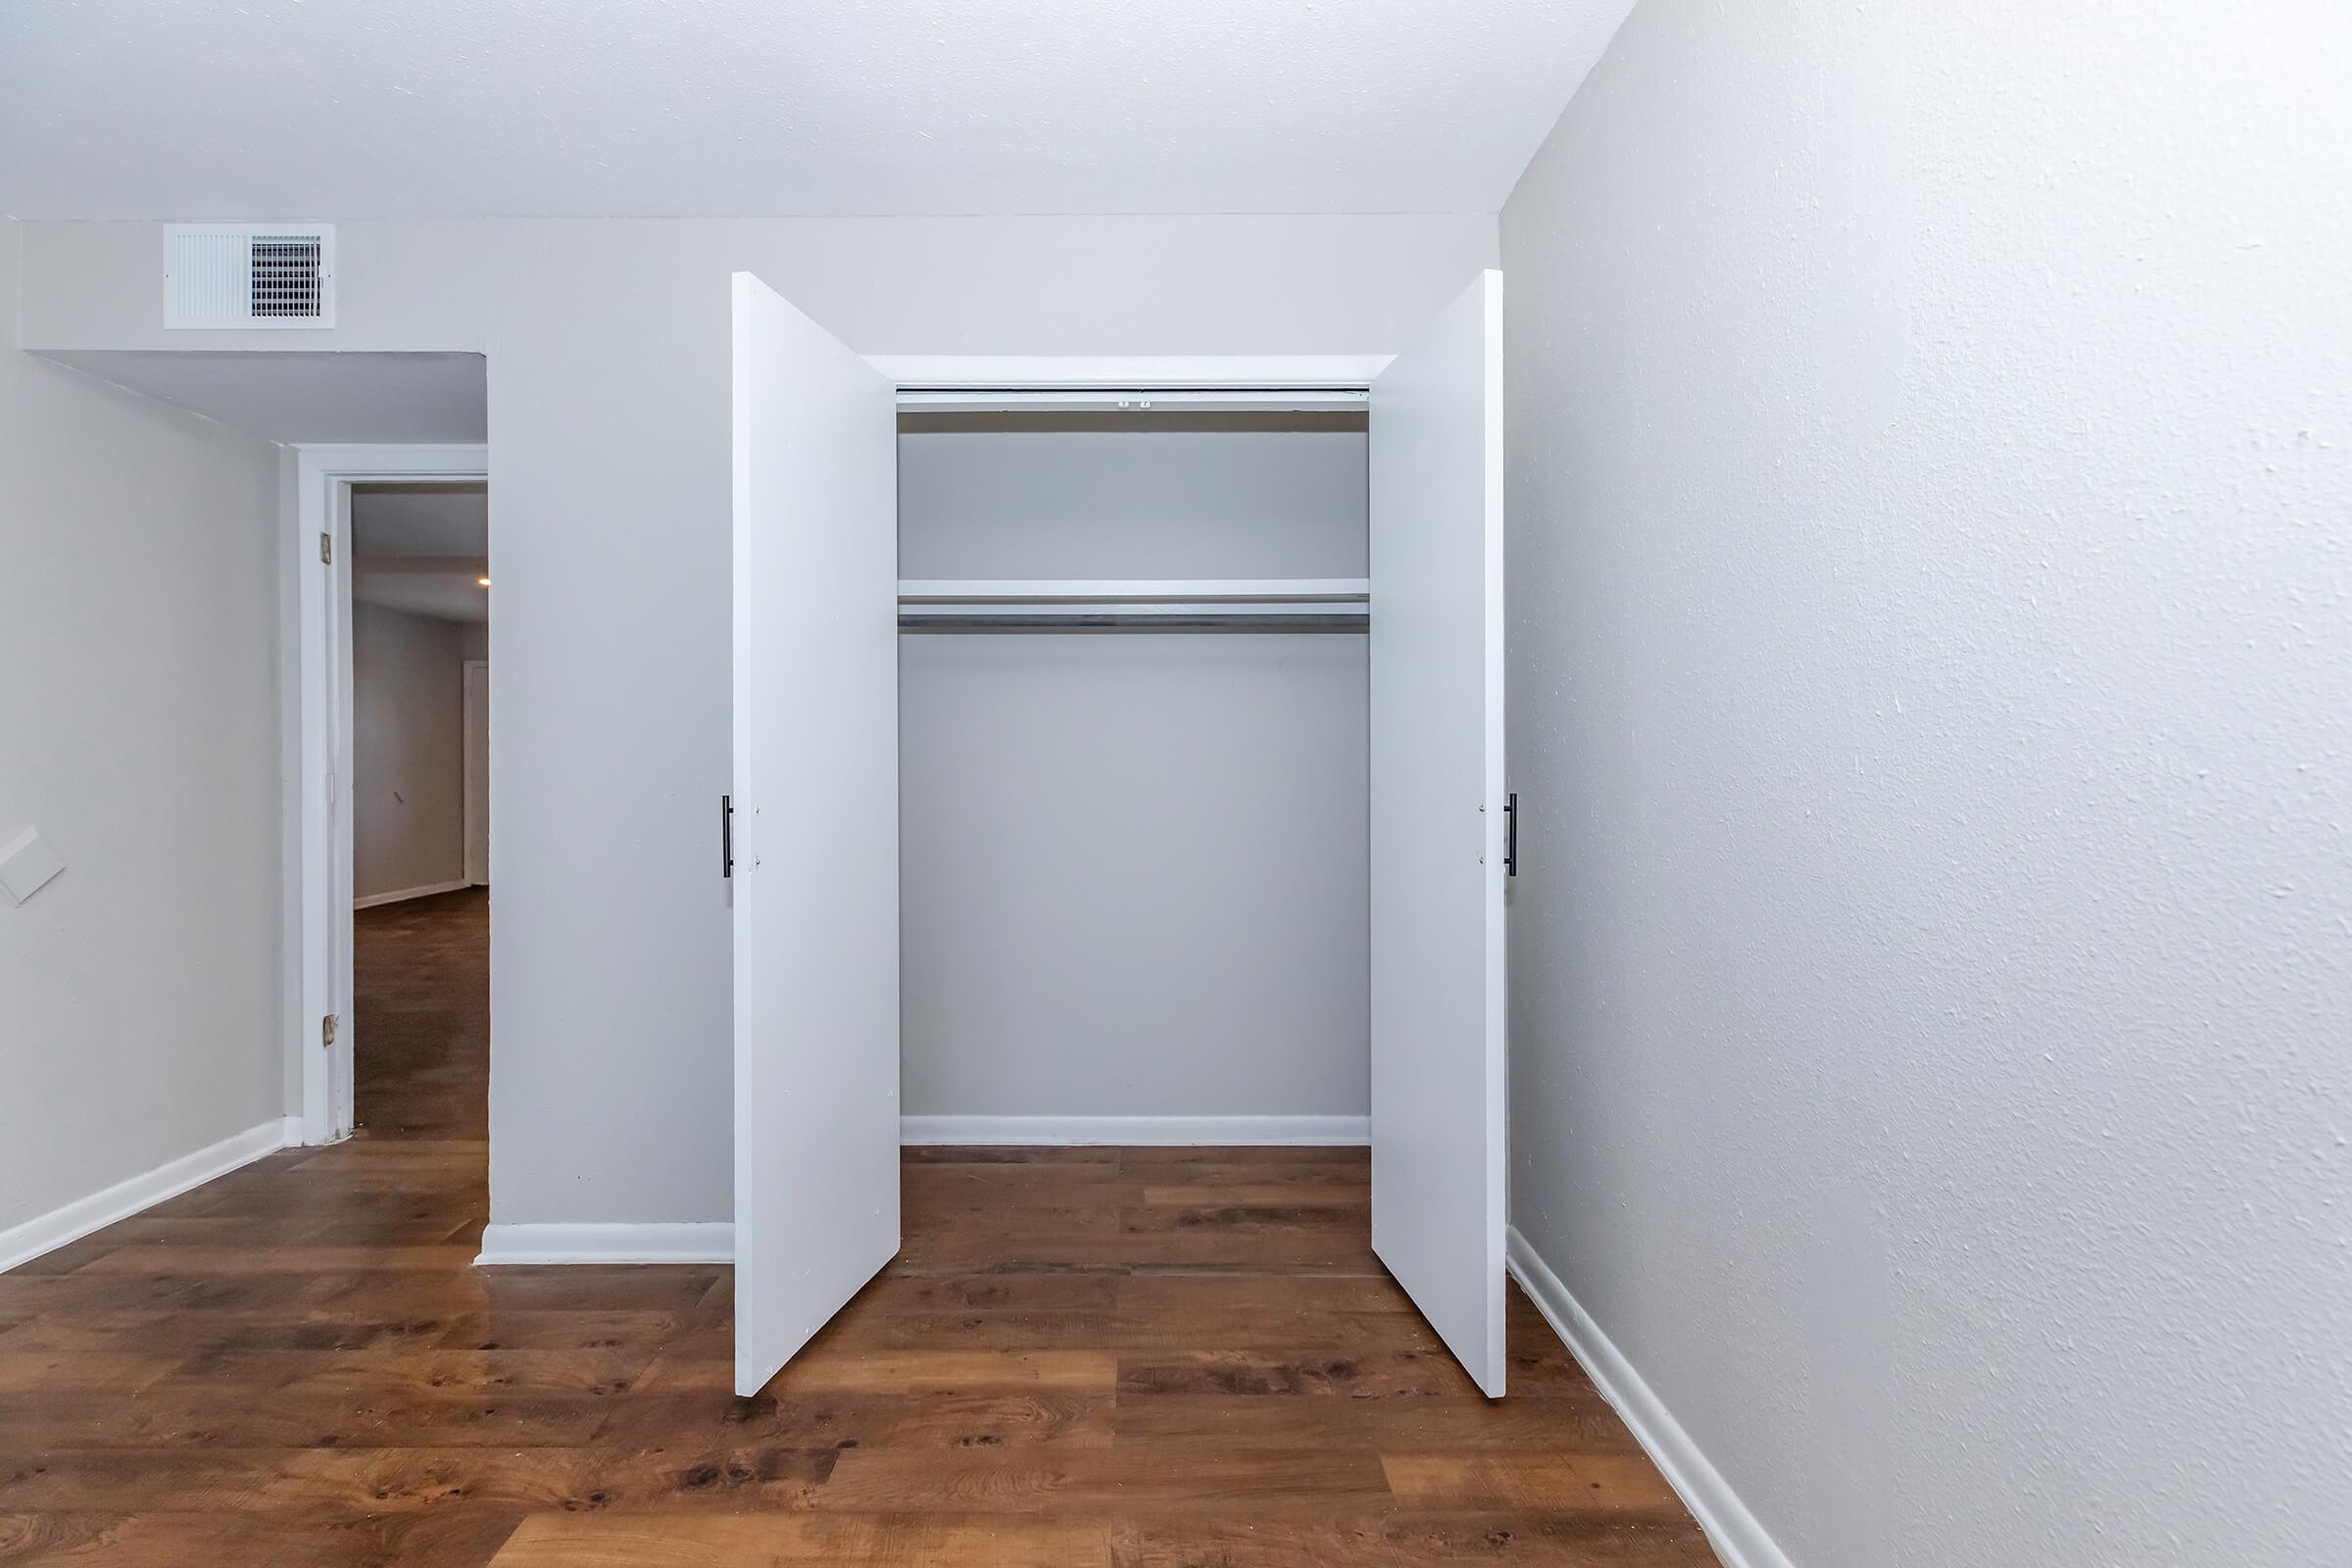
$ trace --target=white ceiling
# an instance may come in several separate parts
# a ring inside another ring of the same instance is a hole
[[[352,546],[355,559],[486,557],[488,522],[487,485],[478,482],[366,484],[353,486]]]
[[[477,580],[487,572],[488,507],[486,485],[457,484],[354,485],[352,503],[353,597],[356,602],[452,620],[487,622],[490,593]]]
[[[482,443],[487,435],[485,360],[468,354],[165,351],[52,351],[43,356],[110,382],[278,442]]]
[[[487,623],[489,592],[472,577],[382,575],[362,572],[354,578],[353,601],[421,616],[461,622]]]
[[[24,0],[0,6],[0,213],[35,219],[1097,213],[1428,213],[1495,211],[1633,0],[608,0],[589,6],[543,0]]]

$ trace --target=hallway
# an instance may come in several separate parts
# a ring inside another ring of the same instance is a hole
[[[944,1568],[1231,1568],[1487,1563],[1694,1568],[1714,1561],[1696,1525],[1524,1298],[1512,1296],[1510,1398],[1481,1398],[1369,1252],[1366,1155],[1358,1149],[908,1150],[903,1254],[760,1396],[732,1396],[729,1272],[724,1266],[474,1268],[484,1216],[487,896],[477,890],[369,911],[360,916],[360,1133],[342,1146],[274,1155],[0,1278],[0,1561],[266,1568],[939,1564]]]
[[[361,1133],[368,1139],[475,1141],[487,1157],[489,889],[476,887],[359,911],[355,918],[355,1108]]]

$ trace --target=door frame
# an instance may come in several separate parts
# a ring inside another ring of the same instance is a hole
[[[353,1128],[352,934],[354,930],[351,794],[351,486],[368,482],[488,481],[488,448],[482,444],[331,444],[293,446],[294,506],[286,513],[281,550],[296,584],[282,611],[281,636],[293,653],[286,696],[285,798],[300,804],[289,819],[285,973],[294,976],[285,1046],[299,1094],[303,1144],[340,1142]],[[332,1046],[323,1041],[323,1019],[338,1019]]]
[[[488,849],[487,713],[477,715],[477,706],[487,707],[489,695],[489,663],[486,658],[462,661],[463,787],[462,794],[463,874],[468,886],[484,886],[489,882]],[[474,785],[477,769],[483,774],[479,804]],[[481,736],[477,752],[477,728]],[[477,858],[476,842],[482,847]]]

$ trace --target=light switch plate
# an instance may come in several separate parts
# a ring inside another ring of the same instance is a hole
[[[64,863],[35,828],[27,828],[0,850],[0,890],[5,890],[15,905],[22,905],[64,868]]]

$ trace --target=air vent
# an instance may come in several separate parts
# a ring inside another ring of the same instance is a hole
[[[165,229],[165,327],[174,329],[330,327],[335,324],[333,226],[307,222],[168,224]]]

